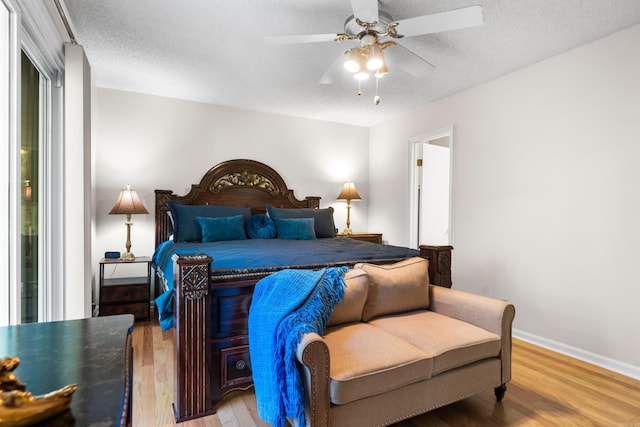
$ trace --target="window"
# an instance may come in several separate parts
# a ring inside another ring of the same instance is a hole
[[[39,222],[39,191],[41,130],[41,75],[23,50],[21,57],[21,87],[20,94],[21,102],[20,123],[21,128],[20,163],[20,194],[20,233],[21,237],[20,252],[20,277],[21,323],[29,323],[38,321],[38,296],[43,292],[39,292],[39,273],[41,269],[39,263]]]
[[[62,75],[63,65],[62,39],[44,2],[21,0],[0,0],[0,169],[2,173],[0,180],[0,196],[2,200],[0,218],[0,325],[53,320],[60,319],[61,309],[55,305],[54,277],[61,259],[61,241],[51,238],[61,228],[52,226],[60,223],[62,170],[57,159],[62,159],[62,88],[52,83]]]

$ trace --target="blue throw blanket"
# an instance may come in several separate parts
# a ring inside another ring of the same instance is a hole
[[[315,270],[282,270],[259,281],[256,285],[249,314],[249,340],[253,379],[259,416],[276,427],[282,427],[285,423],[286,417],[298,419],[300,425],[305,425],[304,402],[304,389],[296,365],[296,353],[297,347],[304,333],[315,332],[322,335],[327,321],[335,305],[342,300],[344,293],[346,267]]]

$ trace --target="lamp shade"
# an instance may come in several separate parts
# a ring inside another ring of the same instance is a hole
[[[336,200],[348,200],[346,201],[355,200],[362,200],[356,189],[355,185],[352,181],[348,181],[343,184],[342,189]]]
[[[128,184],[126,189],[121,190],[117,200],[114,205],[109,214],[123,214],[127,215],[136,214],[147,214],[149,213],[139,198],[135,190],[132,190]]]

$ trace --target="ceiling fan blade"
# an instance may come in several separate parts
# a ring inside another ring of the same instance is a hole
[[[395,46],[391,46],[383,51],[390,68],[394,66],[397,66],[403,69],[414,77],[419,78],[425,75],[429,71],[435,68],[435,66],[411,51],[399,43]]]
[[[341,54],[332,64],[323,75],[320,79],[318,83],[321,84],[331,84],[337,81],[341,77],[343,73],[349,73],[344,69],[343,64],[346,58],[344,54]]]
[[[308,43],[327,42],[334,41],[338,38],[338,34],[321,34],[299,35],[266,36],[264,38],[265,42],[271,44],[285,44]]]
[[[482,25],[483,21],[482,10],[481,6],[473,6],[429,15],[415,17],[397,21],[397,30],[399,34],[408,37],[419,35],[436,33],[458,29]]]
[[[379,18],[378,17],[378,0],[351,0],[351,3],[354,14],[355,17],[361,21],[369,23],[377,22]]]

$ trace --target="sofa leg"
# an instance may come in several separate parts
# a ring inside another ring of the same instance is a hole
[[[506,384],[503,384],[498,387],[497,386],[494,390],[497,401],[502,401],[502,400],[504,397],[506,390],[507,389]]]

